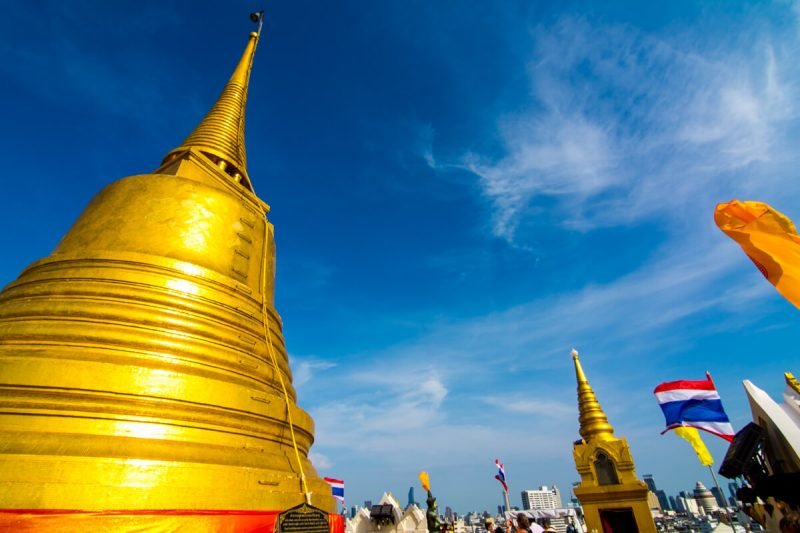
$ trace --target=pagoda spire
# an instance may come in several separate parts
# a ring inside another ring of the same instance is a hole
[[[580,363],[577,350],[573,349],[571,353],[575,366],[579,409],[580,435],[587,443],[596,440],[601,441],[614,440],[613,428],[610,424],[606,415],[602,409],[588,381]]]
[[[258,14],[259,30],[255,32],[251,32],[243,54],[233,73],[216,102],[205,117],[180,146],[170,151],[164,159],[165,163],[192,149],[199,151],[214,161],[219,168],[244,185],[247,189],[253,190],[247,171],[244,133],[245,127],[245,113],[250,73],[261,30],[261,13]]]

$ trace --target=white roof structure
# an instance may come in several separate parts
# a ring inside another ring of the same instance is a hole
[[[776,402],[764,391],[748,380],[744,380],[743,384],[750,403],[754,422],[766,430],[767,434],[768,444],[773,453],[774,462],[779,464],[784,473],[800,471],[800,385],[792,375],[786,374],[787,385],[783,395],[784,402],[780,404]]]

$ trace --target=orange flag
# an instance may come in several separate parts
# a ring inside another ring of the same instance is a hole
[[[718,227],[741,246],[743,250],[761,272],[777,289],[780,293],[796,307],[800,308],[800,236],[791,220],[765,203],[750,201],[732,201],[717,205],[714,217]]]

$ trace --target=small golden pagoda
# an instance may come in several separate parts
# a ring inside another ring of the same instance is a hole
[[[576,350],[571,350],[576,372],[581,440],[574,444],[573,454],[577,470],[581,477],[580,485],[574,488],[574,493],[582,505],[587,528],[590,533],[637,533],[655,533],[656,529],[648,501],[648,486],[637,478],[633,459],[626,439],[614,437],[614,431],[600,405],[583,371]]]
[[[333,513],[336,508],[328,485],[317,475],[307,456],[313,441],[313,420],[297,406],[280,319],[274,307],[275,247],[272,224],[266,218],[270,207],[255,195],[247,170],[244,137],[244,118],[250,72],[261,31],[250,33],[244,53],[216,103],[195,130],[151,173],[126,177],[107,186],[91,202],[51,255],[31,264],[0,295],[0,509],[113,510],[283,510],[305,501]]]

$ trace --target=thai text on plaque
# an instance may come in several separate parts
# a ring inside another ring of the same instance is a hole
[[[330,533],[330,528],[328,512],[304,503],[287,510],[279,514],[276,526],[276,533]]]

